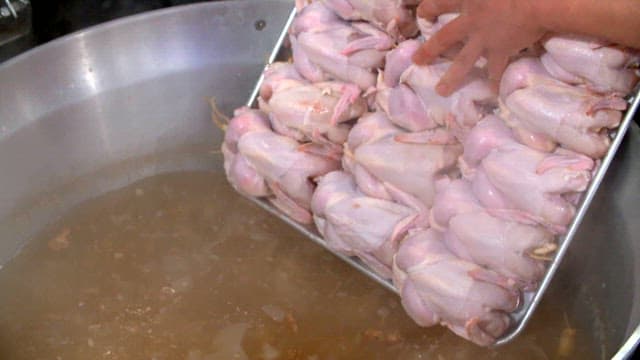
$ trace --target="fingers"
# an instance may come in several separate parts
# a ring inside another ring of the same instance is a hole
[[[483,42],[478,38],[472,38],[464,47],[456,57],[447,71],[442,77],[436,87],[436,92],[442,96],[449,96],[455,89],[461,85],[467,75],[474,66],[479,57],[482,55],[483,49]]]
[[[444,13],[459,12],[461,6],[462,0],[422,0],[417,10],[417,16],[424,18],[429,21],[433,21],[438,16],[444,14]]]
[[[469,19],[465,16],[460,16],[446,25],[434,35],[415,52],[413,56],[413,62],[419,65],[424,65],[431,62],[452,46],[466,39],[469,28]]]
[[[509,61],[509,57],[505,54],[497,52],[499,53],[493,53],[488,55],[488,65],[487,65],[489,80],[494,91],[498,92],[501,78],[507,66]]]

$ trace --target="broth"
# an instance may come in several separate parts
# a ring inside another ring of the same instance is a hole
[[[154,176],[86,202],[73,210],[60,221],[46,228],[0,271],[0,358],[5,359],[320,359],[517,359],[595,358],[596,341],[584,330],[573,328],[562,307],[562,300],[547,296],[524,334],[508,345],[494,349],[482,349],[454,335],[443,327],[419,328],[404,312],[398,298],[233,191],[222,174],[214,172],[183,172]]]

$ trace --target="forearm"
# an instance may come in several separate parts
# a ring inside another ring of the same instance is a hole
[[[618,44],[640,49],[640,0],[532,0],[538,12],[537,16],[542,25],[548,31],[560,33],[573,33],[592,36],[608,40]]]

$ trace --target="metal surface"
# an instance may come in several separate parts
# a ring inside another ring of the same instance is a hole
[[[566,234],[558,239],[559,247],[545,274],[539,286],[535,292],[523,292],[521,304],[518,309],[510,314],[512,325],[508,331],[496,341],[497,346],[508,343],[522,332],[542,299],[572,242],[613,159],[628,129],[632,123],[640,102],[640,84],[633,92],[634,96],[629,98],[629,107],[620,125],[616,131],[609,149],[595,173],[589,186],[583,195],[575,216],[568,229]],[[398,291],[389,280],[382,278],[356,257],[346,257],[336,252],[326,245],[321,236],[314,227],[300,225],[290,219],[267,201],[251,198],[251,200],[293,226],[315,242],[322,245],[328,250],[341,258],[386,288],[398,293]],[[291,13],[289,19],[273,49],[269,58],[269,64],[277,60],[286,61],[290,54],[283,44],[296,13],[295,7]],[[248,106],[257,107],[257,97],[264,78],[261,74],[247,103]]]
[[[0,65],[0,265],[9,260],[32,235],[79,202],[147,176],[169,171],[203,169],[222,171],[222,159],[218,151],[223,133],[211,123],[207,99],[215,95],[219,109],[228,114],[247,99],[290,14],[291,1],[261,0],[252,2],[208,3],[179,7],[116,21],[60,39]],[[601,341],[599,358],[611,358],[620,348],[622,357],[639,339],[632,336],[640,323],[640,199],[640,132],[633,125],[611,165],[548,290],[567,302],[563,305],[577,323],[571,325],[593,332]],[[259,32],[254,25],[259,20],[266,20],[267,27]],[[292,224],[302,231],[312,230]]]
[[[229,114],[245,101],[286,21],[291,2],[284,0],[203,3],[172,8],[121,19],[64,37],[27,52],[0,65],[0,264],[15,254],[25,238],[39,229],[39,224],[49,221],[48,211],[29,215],[30,222],[15,222],[11,214],[35,202],[43,203],[43,195],[48,195],[46,205],[62,211],[72,205],[67,199],[83,200],[82,192],[89,194],[122,185],[126,182],[180,165],[186,168],[210,168],[220,155],[209,153],[218,149],[222,136],[210,120],[209,98],[215,95],[219,108]],[[98,181],[85,181],[109,166],[131,160],[130,169],[121,171],[122,178],[115,184],[98,175]],[[63,194],[60,189],[73,182],[82,182],[83,189],[69,185]],[[266,27],[257,30],[255,24],[263,20]],[[143,167],[137,159],[146,159]]]

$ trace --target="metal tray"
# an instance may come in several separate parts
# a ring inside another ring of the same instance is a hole
[[[594,174],[589,186],[582,196],[574,218],[570,225],[566,234],[558,239],[558,248],[537,290],[522,293],[521,303],[518,309],[510,314],[512,325],[496,342],[496,346],[506,344],[515,338],[523,331],[551,282],[579,228],[600,185],[640,105],[640,83],[627,98],[629,107],[619,127],[611,134],[612,142],[608,151]],[[329,248],[314,226],[300,224],[290,219],[267,201],[262,199],[247,197],[261,207],[295,228],[310,239],[326,249],[390,291],[398,294],[398,290],[393,286],[392,282],[381,277],[371,270],[368,266],[358,259],[338,253]],[[293,9],[269,57],[265,67],[277,60],[286,60],[290,52],[283,46],[286,40],[290,26],[295,18],[297,10]],[[262,74],[257,82],[247,103],[249,107],[257,108],[257,99],[263,79]]]

